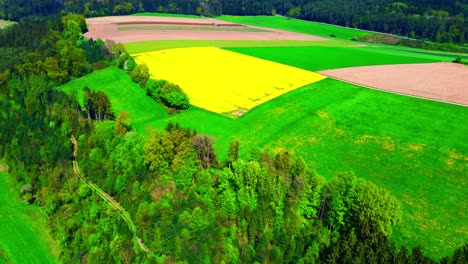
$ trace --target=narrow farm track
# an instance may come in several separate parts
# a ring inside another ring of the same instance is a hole
[[[122,218],[128,225],[133,235],[134,242],[138,243],[139,247],[148,254],[154,255],[154,253],[143,244],[140,237],[137,236],[137,229],[128,212],[112,197],[96,185],[86,180],[82,173],[80,171],[76,157],[78,146],[77,142],[74,136],[70,137],[74,148],[73,153],[75,160],[72,161],[73,169],[75,175],[88,186],[93,190],[112,208],[117,211]]]

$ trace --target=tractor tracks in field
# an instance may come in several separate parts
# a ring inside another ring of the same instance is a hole
[[[137,229],[129,214],[115,199],[92,182],[86,180],[84,176],[80,171],[76,157],[77,157],[78,143],[73,135],[70,139],[73,145],[73,155],[74,159],[72,163],[74,174],[84,183],[98,194],[112,209],[116,210],[122,219],[127,223],[129,228],[133,235],[133,239],[144,252],[148,254],[155,255],[152,251],[144,245],[141,239],[137,234]]]

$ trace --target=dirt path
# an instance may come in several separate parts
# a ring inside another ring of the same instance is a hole
[[[122,218],[128,225],[133,235],[134,242],[136,242],[143,251],[149,254],[153,254],[142,242],[140,237],[137,236],[137,229],[128,212],[112,197],[101,189],[96,185],[86,180],[82,173],[80,171],[76,157],[78,146],[77,142],[74,136],[72,136],[71,141],[73,145],[73,155],[75,159],[72,163],[74,174],[88,186],[98,194],[110,207],[119,212],[119,214]]]
[[[427,99],[466,106],[468,106],[468,67],[460,64],[443,62],[441,63],[409,64],[355,67],[321,71],[318,73],[334,78],[348,82],[380,90]]]

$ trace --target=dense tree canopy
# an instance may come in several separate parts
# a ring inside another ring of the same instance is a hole
[[[222,14],[243,15],[269,15],[276,14],[309,20],[390,33],[413,38],[421,38],[439,42],[447,42],[466,43],[468,36],[468,7],[467,0],[451,1],[423,0],[292,0],[271,0],[253,1],[231,0],[209,0],[205,1],[185,0],[70,0],[57,1],[53,0],[31,2],[24,0],[0,0],[0,18],[13,20],[17,21],[26,16],[76,13],[88,16],[123,15],[139,12],[160,12],[194,14],[201,14],[207,16],[217,16]]]

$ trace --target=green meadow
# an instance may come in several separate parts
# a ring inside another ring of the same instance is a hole
[[[159,118],[165,118],[167,114],[163,108],[159,106],[156,102],[146,95],[145,91],[132,81],[128,75],[116,67],[110,67],[92,73],[83,78],[77,79],[68,83],[60,88],[63,91],[68,94],[75,89],[78,100],[82,103],[83,99],[83,87],[87,86],[93,90],[99,90],[105,92],[109,97],[115,113],[124,110],[128,112],[134,125],[143,124],[147,124]],[[147,125],[142,125],[141,127],[145,127]]]
[[[248,47],[226,48],[225,49],[251,56],[285,64],[312,71],[350,67],[392,64],[415,63],[424,63],[446,61],[451,61],[455,57],[446,55],[424,54],[417,53],[401,50],[392,50],[391,48],[377,47],[361,47],[357,48],[341,47],[325,47],[309,46],[307,47],[262,47],[264,48]]]
[[[402,201],[404,208],[403,221],[394,229],[393,238],[399,245],[414,246],[420,244],[424,251],[437,258],[451,254],[455,248],[465,242],[468,235],[466,227],[467,212],[466,173],[468,166],[468,125],[468,108],[387,93],[363,88],[331,79],[324,80],[293,91],[257,107],[238,119],[232,119],[193,107],[179,114],[168,115],[161,106],[151,101],[137,85],[133,84],[123,71],[116,68],[109,68],[93,73],[59,88],[68,93],[74,90],[80,91],[84,85],[107,92],[116,111],[125,110],[130,113],[132,124],[138,132],[145,133],[147,127],[163,128],[170,122],[176,122],[185,127],[196,129],[199,133],[213,135],[217,141],[215,148],[220,158],[226,157],[230,141],[240,140],[242,157],[246,157],[258,148],[273,152],[286,150],[305,159],[309,167],[328,179],[340,172],[350,171],[387,189]]]
[[[234,16],[224,15],[216,18],[218,19],[231,22],[256,26],[275,28],[289,31],[326,37],[330,37],[332,35],[339,39],[343,39],[350,40],[354,38],[359,37],[374,35],[375,33],[362,30],[344,27],[321,23],[287,18],[279,16]]]
[[[18,197],[18,192],[13,191],[13,185],[8,175],[0,171],[0,263],[16,263],[20,264],[27,263],[57,263],[58,259],[54,252],[56,252],[55,243],[48,233],[47,230],[45,215],[39,208],[27,205],[20,201]]]
[[[223,47],[227,48],[232,47],[282,47],[305,46],[326,46],[343,47],[356,46],[356,44],[354,43],[337,40],[319,41],[282,40],[270,40],[266,41],[260,40],[257,41],[253,40],[158,40],[154,41],[148,41],[125,43],[123,45],[128,53],[133,54],[168,49],[194,47]]]

